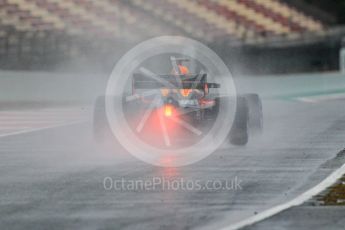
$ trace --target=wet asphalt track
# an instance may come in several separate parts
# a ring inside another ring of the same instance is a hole
[[[245,147],[224,146],[206,159],[190,166],[166,169],[155,167],[141,162],[126,153],[110,148],[100,148],[92,140],[90,122],[0,138],[0,229],[188,229],[193,228],[214,229],[235,223],[282,202],[286,202],[319,183],[333,168],[319,173],[321,164],[332,158],[344,147],[345,125],[344,100],[333,100],[308,103],[290,100],[268,98],[263,101],[265,129],[263,136],[252,141]],[[230,181],[236,179],[240,181],[241,189],[170,190],[160,187],[151,191],[136,189],[124,191],[106,190],[102,184],[105,177],[129,181],[149,180],[160,178],[169,181],[180,180],[197,182],[204,186],[207,181]]]

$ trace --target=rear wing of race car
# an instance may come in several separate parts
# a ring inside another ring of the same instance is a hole
[[[220,88],[220,84],[214,83],[207,83],[207,74],[183,75],[157,75],[154,77],[148,77],[142,74],[138,73],[133,73],[133,80],[132,84],[134,89],[158,89],[162,88],[179,89],[200,89],[202,90],[206,88]]]

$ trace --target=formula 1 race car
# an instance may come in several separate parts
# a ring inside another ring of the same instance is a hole
[[[154,74],[144,68],[140,68],[137,72],[133,73],[131,80],[131,93],[123,97],[122,102],[126,116],[131,117],[136,116],[145,118],[141,119],[133,119],[135,124],[132,129],[136,130],[143,129],[143,120],[148,121],[148,116],[151,116],[153,120],[158,120],[162,117],[169,118],[182,125],[191,132],[199,135],[198,132],[205,131],[204,127],[212,126],[212,122],[216,119],[219,114],[220,103],[219,102],[221,96],[216,92],[221,86],[220,84],[208,81],[208,74],[202,71],[197,74],[190,74],[185,66],[182,66],[182,61],[189,61],[182,58],[178,59],[174,58],[172,60],[173,71],[169,74],[160,75]],[[228,139],[231,144],[238,145],[245,145],[248,141],[249,135],[260,133],[263,127],[263,117],[261,101],[257,94],[245,94],[243,95],[238,95],[236,99],[236,110],[232,126],[228,135]],[[93,131],[95,139],[99,141],[103,141],[108,137],[113,137],[106,113],[105,105],[106,97],[101,95],[97,99],[94,106],[94,114]],[[159,114],[156,118],[152,110],[157,110]],[[169,124],[164,129],[169,131]],[[146,137],[149,135],[145,134],[142,136]]]

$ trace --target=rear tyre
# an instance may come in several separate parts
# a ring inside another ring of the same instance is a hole
[[[248,104],[246,98],[242,96],[238,96],[237,99],[237,104],[235,118],[229,134],[229,140],[231,144],[236,145],[246,145],[248,141],[248,121],[249,115]]]
[[[105,142],[110,135],[112,135],[106,116],[105,105],[105,96],[98,96],[94,104],[93,123],[93,135],[96,142],[101,143]]]
[[[255,135],[261,134],[263,130],[263,116],[262,103],[260,98],[259,95],[255,94],[247,94],[243,96],[247,99],[246,100],[248,105],[249,113],[249,118],[248,125],[249,133]]]

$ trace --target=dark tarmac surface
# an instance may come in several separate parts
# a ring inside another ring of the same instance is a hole
[[[307,103],[285,100],[263,100],[265,131],[262,137],[254,139],[246,147],[223,146],[216,152],[207,158],[195,164],[179,168],[161,168],[148,165],[117,149],[102,148],[94,143],[91,133],[91,123],[85,123],[0,138],[0,229],[188,229],[195,228],[212,229],[228,226],[278,204],[288,201],[317,184],[339,165],[335,165],[320,171],[320,166],[333,157],[344,147],[345,123],[344,102],[340,100],[332,100],[325,102]],[[105,188],[103,182],[108,176],[114,180],[125,180],[127,184],[131,181],[152,181],[158,178],[166,182],[187,181],[193,184],[192,189],[181,188],[183,183],[176,182],[181,187],[168,189],[161,184],[150,190],[140,188],[112,189]],[[295,222],[290,216],[284,226],[274,220],[268,225],[257,224],[252,229],[291,229],[302,224],[303,216],[299,215]],[[225,184],[237,181],[240,186],[223,189]],[[315,218],[321,219],[322,213],[328,213],[326,208],[320,208]],[[218,181],[217,188],[204,188],[208,183]],[[308,219],[308,212],[300,211],[306,215],[304,219]],[[300,207],[304,210],[313,207]]]
[[[277,230],[286,230],[290,229],[299,230],[311,229],[315,230],[334,229],[344,229],[345,223],[344,215],[345,207],[313,206],[304,205],[299,207],[295,207],[280,213],[273,217],[269,219],[258,223],[251,226],[242,229],[249,230],[264,230],[268,229]]]
[[[344,148],[345,122],[345,77],[335,73],[315,75],[303,74],[296,77],[275,76],[244,79],[237,83],[238,90],[242,92],[258,92],[263,98],[265,131],[262,137],[251,139],[249,144],[244,147],[231,146],[226,144],[207,158],[195,164],[179,168],[162,168],[151,166],[136,159],[116,146],[104,148],[94,143],[91,131],[91,110],[82,108],[62,110],[63,105],[59,104],[57,110],[45,104],[43,112],[40,107],[30,108],[12,107],[7,109],[16,111],[8,111],[2,107],[0,117],[0,229],[214,229],[231,226],[274,206],[289,201],[316,185],[343,163],[334,159],[339,151]],[[324,229],[330,227],[334,229],[343,229],[343,208],[313,206],[308,202],[301,206],[292,208],[251,226],[247,229]],[[165,181],[155,186],[139,186],[120,189],[105,187],[104,181],[109,178],[114,181],[139,182]],[[57,126],[73,122],[73,125],[44,129],[48,127]],[[186,182],[193,184],[190,188],[185,187]],[[165,186],[170,183],[176,186]]]

